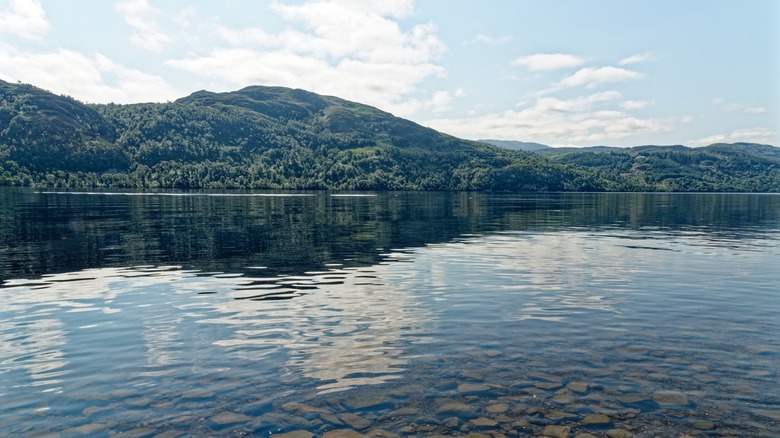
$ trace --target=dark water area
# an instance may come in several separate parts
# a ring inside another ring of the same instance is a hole
[[[724,194],[559,194],[263,192],[251,193],[64,193],[0,189],[0,436],[267,436],[476,436],[780,436],[780,195]]]

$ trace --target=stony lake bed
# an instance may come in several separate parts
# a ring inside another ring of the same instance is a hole
[[[283,436],[290,437],[493,436],[614,437],[780,436],[780,272],[780,197],[775,195],[382,193],[338,194],[320,192],[219,194],[189,193],[47,193],[14,189],[2,191],[0,307],[0,436]]]

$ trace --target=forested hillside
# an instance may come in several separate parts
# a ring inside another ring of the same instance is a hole
[[[614,191],[673,191],[780,192],[780,148],[771,146],[745,143],[715,144],[700,148],[690,148],[682,146],[643,146],[621,149],[587,149],[543,150],[542,154],[556,161],[593,172],[600,179],[606,182],[606,189]]]
[[[33,86],[0,81],[0,185],[73,188],[281,189],[565,191],[635,190],[718,191],[780,191],[778,148],[756,145],[716,145],[702,149],[677,148],[609,150],[603,153],[546,148],[533,153],[455,138],[362,104],[300,90],[256,86],[229,93],[198,92],[174,102],[125,105],[86,105],[68,97],[58,96]]]
[[[79,188],[84,187],[251,189],[278,188],[293,189],[452,190],[598,190],[602,186],[589,174],[532,154],[506,150],[445,135],[365,105],[303,91],[276,87],[249,87],[233,93],[198,92],[172,103],[123,105],[87,105],[26,85],[0,83],[0,184]]]

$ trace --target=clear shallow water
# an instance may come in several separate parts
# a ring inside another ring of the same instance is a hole
[[[325,193],[268,193],[226,196],[195,194],[71,194],[0,190],[0,398],[0,435],[32,435],[54,431],[66,436],[127,434],[133,436],[269,435],[300,430],[319,436],[333,430],[351,429],[370,436],[495,434],[522,435],[630,432],[637,436],[774,436],[780,434],[780,195],[569,194],[565,195],[499,195],[464,193],[409,193],[338,197]]]

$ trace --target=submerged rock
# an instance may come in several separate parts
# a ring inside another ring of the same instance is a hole
[[[346,424],[358,430],[362,430],[371,426],[372,422],[358,415],[351,413],[346,413],[339,416],[340,421],[341,420]]]
[[[505,403],[493,403],[485,407],[486,411],[494,414],[498,414],[503,413],[509,410],[509,405]]]
[[[243,414],[234,413],[232,412],[225,411],[209,418],[209,421],[213,423],[218,426],[225,426],[233,424],[248,422],[251,418]]]
[[[458,402],[449,402],[451,403],[446,403],[437,408],[436,413],[439,414],[453,414],[464,413],[473,411],[473,408],[469,405],[464,403]]]
[[[610,419],[607,415],[601,414],[590,414],[585,416],[581,422],[584,425],[605,425],[611,423]]]
[[[611,438],[633,438],[634,435],[630,432],[626,430],[622,429],[611,429],[606,432],[607,436]]]
[[[419,409],[411,407],[404,407],[397,409],[388,413],[387,416],[391,417],[410,416],[418,415],[422,412]]]
[[[559,411],[548,411],[543,414],[545,418],[551,420],[555,421],[568,420],[572,420],[580,417],[576,414]]]
[[[574,392],[579,394],[583,394],[587,392],[590,386],[588,383],[582,382],[571,382],[566,385],[568,389]]]
[[[550,425],[546,427],[542,433],[543,436],[557,438],[568,438],[571,431],[571,427],[567,426]]]
[[[460,421],[458,417],[449,417],[442,422],[443,425],[448,428],[453,429],[458,427],[460,423]]]
[[[278,434],[272,435],[276,438],[310,438],[314,435],[311,432],[303,430],[296,430],[298,431],[293,431],[285,433]]]
[[[374,438],[399,438],[399,434],[398,436],[397,434],[381,429],[370,430],[366,435],[367,437]]]
[[[334,430],[324,433],[321,438],[361,438],[367,436],[353,430],[345,429],[337,429],[339,430]]]
[[[619,401],[625,404],[634,404],[649,401],[649,397],[638,393],[630,393],[618,397]]]
[[[458,385],[457,390],[462,394],[477,394],[486,392],[491,389],[487,385],[471,383],[465,383]]]
[[[655,391],[652,396],[652,400],[661,405],[673,405],[684,406],[689,404],[688,396],[683,393],[675,391]]]
[[[309,413],[326,414],[330,413],[328,410],[296,402],[291,402],[283,405],[282,409],[289,412],[295,412],[300,415],[311,414]]]
[[[488,418],[482,417],[471,420],[470,423],[479,428],[488,428],[497,426],[498,424],[496,421]]]
[[[378,409],[382,407],[391,405],[391,400],[386,396],[379,394],[372,394],[370,395],[364,395],[348,399],[344,401],[344,404],[352,410],[357,410]]]

